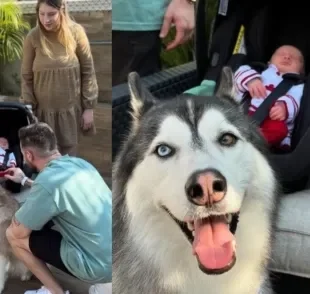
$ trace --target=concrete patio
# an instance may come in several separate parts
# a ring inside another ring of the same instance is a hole
[[[88,290],[91,284],[85,283],[70,276],[54,268],[52,271],[54,275],[65,290],[69,290],[71,294],[88,294]],[[4,292],[1,294],[23,294],[25,291],[39,289],[41,286],[41,284],[36,278],[32,277],[31,281],[23,282],[17,279],[12,279],[8,280]]]

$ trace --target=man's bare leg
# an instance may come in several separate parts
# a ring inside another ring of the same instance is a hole
[[[21,239],[16,239],[11,233],[9,228],[7,231],[7,238],[10,244],[14,254],[17,258],[23,262],[26,266],[40,281],[52,294],[64,294],[64,291],[53,276],[51,272],[44,262],[34,256],[31,252],[29,246],[29,238]]]

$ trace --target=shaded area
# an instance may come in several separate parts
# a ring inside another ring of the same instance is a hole
[[[87,294],[91,284],[85,283],[66,274],[58,270],[53,268],[52,271],[54,275],[59,282],[65,289],[70,291],[70,294]],[[27,290],[38,289],[41,287],[41,283],[34,277],[29,281],[23,282],[18,279],[12,279],[8,280],[3,294],[23,294]]]
[[[298,277],[296,276],[285,274],[276,273],[272,273],[271,277],[274,287],[275,294],[308,294],[310,290],[310,279]]]

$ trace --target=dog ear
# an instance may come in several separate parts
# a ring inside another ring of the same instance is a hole
[[[216,93],[216,96],[221,97],[230,97],[234,99],[235,94],[234,81],[234,76],[231,68],[227,66],[224,66],[221,73],[220,83],[218,89]]]
[[[134,121],[134,122],[138,122],[145,111],[149,108],[156,103],[157,100],[150,92],[142,82],[140,77],[138,73],[134,72],[130,72],[128,76],[128,85],[130,93],[131,99],[132,114]]]

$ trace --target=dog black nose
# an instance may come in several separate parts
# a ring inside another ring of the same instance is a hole
[[[225,197],[227,189],[227,182],[225,177],[218,171],[214,169],[204,169],[206,170],[201,170],[193,173],[188,180],[185,186],[185,190],[188,198],[190,202],[194,203],[195,205],[199,205],[203,206],[212,204],[221,201]]]

